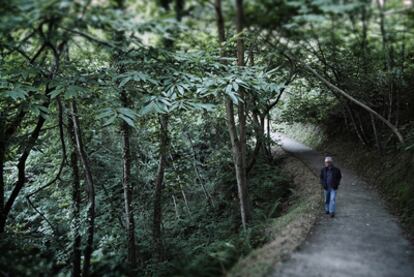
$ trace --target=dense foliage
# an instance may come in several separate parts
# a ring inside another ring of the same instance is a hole
[[[239,257],[265,242],[264,226],[268,219],[279,216],[291,191],[289,178],[280,172],[277,160],[272,155],[268,121],[274,119],[290,122],[309,122],[333,126],[360,139],[362,145],[384,149],[414,151],[413,104],[413,14],[411,1],[337,1],[333,0],[297,1],[283,0],[247,1],[161,0],[157,1],[107,0],[12,0],[0,5],[0,200],[0,272],[5,275],[139,276],[152,275],[217,276],[225,273]]]

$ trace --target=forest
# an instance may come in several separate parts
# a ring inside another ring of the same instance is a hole
[[[407,233],[414,234],[414,183],[408,178],[414,178],[414,10],[412,0],[106,0],[9,0],[0,3],[0,276],[225,276],[240,258],[266,243],[265,224],[285,213],[294,189],[291,176],[281,169],[281,159],[273,151],[277,144],[270,136],[281,124],[291,131],[304,131],[303,124],[318,126],[324,129],[327,141],[343,140],[358,148],[362,156],[369,152],[394,170],[395,180],[379,189],[389,197],[389,204],[395,208]]]

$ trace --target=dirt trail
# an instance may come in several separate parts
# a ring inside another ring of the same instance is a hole
[[[396,218],[388,212],[376,191],[357,177],[355,173],[341,166],[340,161],[335,161],[336,165],[341,168],[343,178],[337,196],[337,210],[335,218],[331,218],[323,214],[302,246],[292,254],[291,258],[276,267],[271,276],[324,276],[334,277],[351,276],[378,277],[382,276],[391,277],[405,276],[410,277],[414,276],[414,248],[404,236]],[[305,162],[317,174],[322,164],[322,155],[308,147],[281,134],[272,134],[273,138],[280,141],[283,149]]]

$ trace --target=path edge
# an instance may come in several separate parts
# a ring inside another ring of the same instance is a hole
[[[282,170],[287,171],[292,175],[296,188],[300,190],[304,185],[311,189],[307,193],[299,196],[298,198],[294,199],[287,212],[273,222],[269,223],[270,235],[269,242],[261,247],[254,250],[245,257],[241,258],[231,269],[226,275],[229,277],[246,277],[267,276],[274,272],[275,268],[290,257],[306,240],[320,216],[320,211],[322,207],[322,192],[319,183],[318,177],[315,171],[301,159],[295,155],[283,149],[285,156],[285,160],[282,164]],[[285,167],[290,163],[295,167],[300,167],[300,171],[304,171],[305,174],[300,174],[296,170],[296,176]],[[305,184],[297,179],[305,175],[311,180]]]

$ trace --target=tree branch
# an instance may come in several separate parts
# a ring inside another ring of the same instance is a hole
[[[101,40],[92,36],[92,35],[82,32],[78,30],[72,30],[65,27],[60,26],[58,27],[68,32],[78,35],[87,39],[88,40],[101,45],[111,48],[116,49],[123,52],[123,49],[114,45],[111,43],[107,41]]]
[[[390,122],[378,113],[365,104],[356,99],[327,80],[307,64],[303,62],[297,60],[291,57],[295,61],[300,64],[308,71],[325,84],[325,85],[341,95],[370,113],[376,117],[381,121],[387,125],[397,137],[400,143],[404,143],[404,139],[397,127],[396,127]]]

